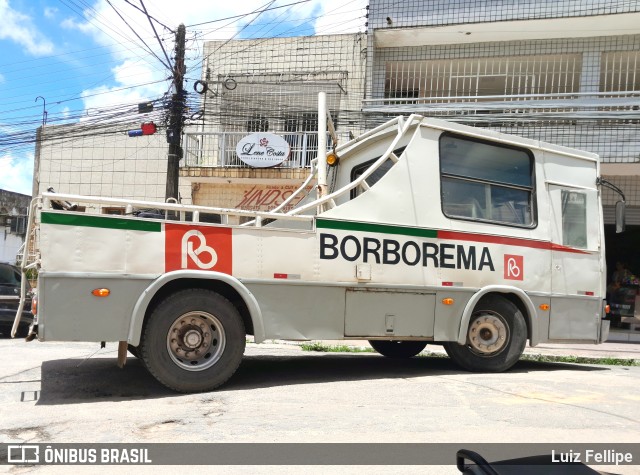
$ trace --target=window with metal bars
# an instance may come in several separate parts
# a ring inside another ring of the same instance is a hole
[[[640,91],[640,51],[610,51],[608,52],[603,52],[601,56],[600,79],[600,92]]]
[[[517,100],[520,95],[537,94],[551,95],[579,91],[582,62],[582,54],[552,54],[543,55],[426,60],[422,61],[392,61],[386,63],[385,78],[385,98],[401,98],[416,97],[430,99],[472,100],[476,101],[484,97],[488,100]]]
[[[247,132],[267,132],[269,128],[269,121],[265,116],[260,114],[256,114],[256,115],[247,121]]]
[[[625,97],[638,97],[632,92],[636,92],[640,95],[640,51],[608,51],[601,54],[600,67],[600,78],[599,89],[603,96],[613,98],[610,100],[625,102]],[[622,124],[636,124],[640,123],[639,119],[631,118],[620,118],[618,119],[601,119],[598,124],[616,126]],[[638,110],[638,106],[622,104],[602,107],[599,110],[603,112],[616,111],[633,111]],[[622,95],[614,93],[623,93],[624,92],[631,93]],[[613,93],[609,95],[605,93]]]

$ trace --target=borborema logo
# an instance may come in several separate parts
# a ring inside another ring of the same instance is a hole
[[[504,255],[504,278],[510,280],[523,280],[524,276],[524,257],[519,255]]]
[[[214,267],[218,259],[215,249],[207,245],[205,236],[199,230],[190,230],[182,237],[182,268],[188,268],[188,263],[190,258],[195,264],[195,265],[204,270],[208,270]],[[194,240],[190,239],[193,237],[197,238],[198,242],[198,247],[194,250]],[[199,256],[204,255],[204,262]]]
[[[231,229],[222,227],[165,223],[165,271],[170,271],[184,269],[215,271],[228,274],[232,274],[232,244]]]

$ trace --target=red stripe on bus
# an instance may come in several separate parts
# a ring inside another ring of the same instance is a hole
[[[589,254],[589,252],[544,241],[532,240],[526,239],[470,233],[447,231],[438,231],[438,239],[470,241],[524,247],[582,254]]]
[[[573,253],[584,254],[589,254],[589,252],[569,247],[551,243],[551,249],[557,251]]]

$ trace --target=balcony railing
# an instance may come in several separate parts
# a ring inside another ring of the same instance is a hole
[[[251,133],[243,132],[190,132],[185,134],[184,161],[185,166],[192,167],[250,168],[236,155],[236,147],[239,141]],[[282,137],[289,143],[291,150],[288,159],[281,163],[277,168],[306,168],[310,166],[310,162],[318,156],[318,132],[274,132],[273,133]],[[327,134],[328,151],[332,146],[331,136]]]
[[[515,120],[520,120],[529,114],[537,120],[542,112],[554,113],[567,116],[573,119],[588,118],[623,119],[630,115],[637,116],[640,105],[640,91],[624,91],[622,92],[587,92],[544,94],[524,94],[481,96],[413,97],[392,97],[368,99],[363,100],[363,111],[368,112],[378,112],[404,114],[413,113],[425,113],[429,115],[462,113],[471,114],[502,114],[506,118],[511,117]]]
[[[604,162],[636,162],[640,156],[640,91],[620,92],[598,92],[488,96],[388,98],[363,100],[363,111],[371,116],[406,115],[414,113],[492,129],[525,137],[598,153]]]

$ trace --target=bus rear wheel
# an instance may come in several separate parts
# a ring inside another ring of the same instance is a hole
[[[420,353],[426,346],[428,342],[422,341],[396,340],[368,340],[372,348],[382,355],[392,358],[410,358]]]
[[[456,342],[444,342],[444,349],[453,361],[466,370],[477,372],[500,372],[508,370],[518,361],[524,350],[527,336],[527,330],[524,318],[518,307],[506,298],[496,295],[490,295],[480,300],[471,316],[467,333],[466,343],[462,346]]]
[[[162,384],[176,391],[183,392],[199,392],[212,390],[227,381],[234,373],[240,364],[246,344],[244,324],[236,308],[227,299],[212,291],[201,289],[189,289],[177,292],[169,296],[155,308],[149,317],[144,329],[141,342],[138,348],[140,357],[151,374]]]

